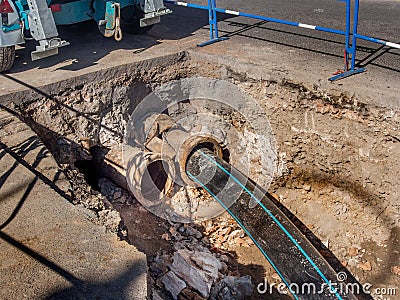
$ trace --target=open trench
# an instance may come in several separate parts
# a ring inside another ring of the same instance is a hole
[[[257,286],[265,280],[278,284],[282,280],[253,243],[227,213],[217,212],[217,217],[211,220],[199,217],[195,224],[185,224],[173,219],[168,221],[147,211],[131,194],[122,169],[122,147],[129,118],[137,106],[145,97],[162,84],[182,78],[203,77],[226,80],[252,96],[265,111],[276,142],[277,163],[269,190],[275,202],[337,272],[343,270],[360,283],[370,283],[374,287],[396,287],[399,279],[399,208],[400,138],[399,134],[400,114],[395,111],[367,105],[355,95],[347,95],[337,91],[323,91],[316,85],[310,87],[301,82],[290,82],[283,78],[255,79],[248,73],[236,71],[237,65],[218,64],[206,58],[192,57],[186,52],[75,79],[70,83],[48,92],[36,90],[32,97],[15,101],[15,108],[19,110],[27,124],[35,130],[63,168],[71,182],[75,203],[94,210],[93,220],[104,225],[147,254],[149,267],[149,296],[153,299],[208,299],[264,299],[266,295],[257,291]],[[209,202],[214,200],[201,188],[189,188],[175,191],[177,201]],[[196,256],[199,280],[195,282],[185,276],[173,262],[187,263],[190,255]],[[229,111],[224,113],[224,119],[245,136],[246,120],[239,115]],[[235,148],[228,148],[222,157],[233,164],[241,159]],[[289,295],[281,294],[274,287],[271,291],[275,299],[291,299]],[[253,166],[249,171],[250,178],[258,179],[258,168]],[[187,113],[190,109],[180,107],[176,112]],[[153,165],[156,174],[160,174],[158,165]],[[161,175],[153,180],[166,181]],[[218,266],[206,271],[208,265]],[[253,147],[255,153],[260,149]]]

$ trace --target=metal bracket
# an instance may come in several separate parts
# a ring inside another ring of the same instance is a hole
[[[218,38],[211,39],[209,40],[204,42],[197,45],[198,47],[202,47],[212,44],[222,41],[229,39],[228,37],[220,37]]]
[[[52,38],[54,39],[47,40],[43,40],[39,41],[40,46],[36,46],[36,50],[31,52],[31,57],[32,61],[38,60],[47,57],[58,54],[58,48],[61,47],[69,45],[69,43],[59,38]]]
[[[164,8],[157,10],[159,11],[155,11],[148,13],[147,12],[144,16],[144,18],[140,19],[140,27],[143,27],[159,23],[160,21],[160,17],[164,15],[166,15],[172,13],[172,10],[168,9],[164,7]]]
[[[120,3],[118,3],[111,1],[107,1],[106,4],[105,20],[100,20],[98,24],[98,27],[101,33],[106,37],[110,37],[114,36],[115,40],[119,41],[122,40],[122,31],[120,27]]]
[[[346,71],[343,72],[328,79],[330,81],[334,81],[348,77],[352,75],[358,74],[366,71],[366,69],[364,68],[360,68],[358,69],[354,69]]]

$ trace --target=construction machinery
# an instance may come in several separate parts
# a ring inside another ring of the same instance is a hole
[[[70,44],[58,36],[57,25],[64,25],[73,24],[93,19],[97,24],[100,31],[105,37],[113,37],[118,41],[122,39],[122,32],[133,34],[145,33],[155,24],[159,22],[161,16],[171,13],[172,11],[165,7],[162,0],[118,0],[114,1],[100,0],[81,0],[77,1],[67,0],[0,0],[1,27],[0,34],[0,72],[6,71],[12,67],[15,56],[15,46],[24,43],[28,40],[34,40],[38,42],[35,50],[31,52],[31,59],[35,60],[57,54],[59,48]]]

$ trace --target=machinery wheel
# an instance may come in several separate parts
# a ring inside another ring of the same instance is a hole
[[[144,27],[140,27],[140,19],[143,18],[144,14],[142,10],[136,5],[129,5],[121,9],[121,27],[122,31],[131,34],[141,34],[145,33],[151,29],[153,25],[148,26]]]
[[[7,46],[5,47],[0,47],[0,72],[3,72],[9,70],[12,66],[14,62],[15,56],[15,46]]]

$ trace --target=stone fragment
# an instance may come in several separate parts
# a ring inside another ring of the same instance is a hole
[[[367,261],[365,262],[359,263],[358,267],[364,271],[371,271],[372,269],[371,263]]]
[[[170,241],[171,239],[170,235],[167,233],[165,233],[161,235],[162,238],[167,241]]]
[[[153,289],[152,294],[152,300],[163,300],[163,299],[155,289]]]
[[[229,235],[231,233],[233,228],[230,226],[228,227],[227,227],[223,229],[222,228],[221,234],[225,235]]]
[[[186,288],[186,283],[177,276],[174,272],[170,271],[164,275],[161,279],[161,281],[164,285],[167,290],[171,293],[172,297],[176,300],[183,289]]]
[[[392,267],[392,273],[395,275],[400,276],[400,266],[396,266]]]
[[[229,300],[233,299],[238,300],[250,299],[249,297],[252,295],[254,287],[251,281],[251,277],[248,275],[241,277],[228,276],[221,280],[213,289],[212,293],[210,297],[211,300]]]
[[[207,298],[209,295],[211,287],[218,275],[218,267],[221,268],[221,263],[214,257],[210,254],[201,252],[191,252],[185,249],[181,249],[174,253],[173,262],[171,266],[171,270],[182,279],[191,287],[199,292],[203,297]]]
[[[208,248],[207,248],[200,244],[196,242],[194,242],[187,244],[186,247],[187,248],[192,251],[205,252],[209,253],[209,252]]]
[[[357,255],[359,251],[358,248],[354,247],[352,247],[348,249],[348,254],[351,256],[355,256]]]
[[[192,227],[188,226],[187,228],[186,226],[185,232],[187,236],[193,236],[198,239],[201,239],[202,237],[202,233],[196,229]]]
[[[198,267],[205,271],[208,276],[209,276],[214,280],[218,278],[218,272],[222,267],[222,266],[221,262],[212,255],[212,254],[204,252],[193,252],[195,253],[191,256],[191,260],[195,262]]]
[[[353,267],[358,266],[359,262],[359,260],[354,258],[350,258],[348,261],[348,265]]]
[[[244,236],[244,234],[243,230],[239,229],[235,230],[229,235],[233,238],[240,237]]]
[[[178,242],[174,242],[173,248],[174,246],[174,251],[177,251],[181,249],[185,249],[186,248],[184,244],[182,242],[176,241]]]

